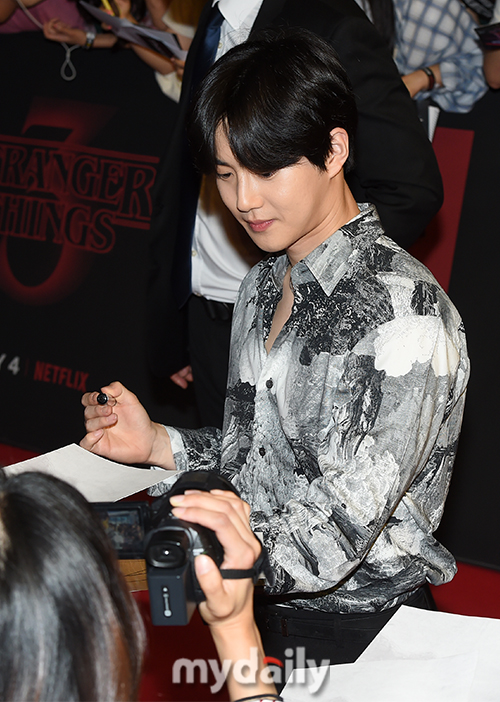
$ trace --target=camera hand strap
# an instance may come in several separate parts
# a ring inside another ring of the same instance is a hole
[[[262,545],[261,553],[251,569],[220,569],[220,572],[223,579],[240,579],[251,578],[255,585],[261,574],[265,576],[267,581],[271,586],[274,585],[275,579],[274,573],[270,564],[268,551],[264,545]]]

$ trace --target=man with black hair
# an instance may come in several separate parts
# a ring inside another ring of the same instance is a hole
[[[100,406],[95,392],[84,395],[87,434],[81,446],[116,460],[181,470],[205,468],[222,471],[251,506],[251,526],[267,547],[275,576],[256,612],[266,653],[284,661],[288,647],[305,647],[305,659],[353,662],[400,605],[433,606],[426,584],[450,581],[457,569],[453,557],[433,536],[441,517],[457,446],[469,369],[464,329],[458,312],[428,270],[385,235],[373,204],[357,203],[343,175],[356,129],[356,103],[346,75],[329,43],[304,30],[288,30],[236,46],[215,64],[200,87],[189,122],[189,134],[199,171],[214,175],[223,202],[251,239],[270,256],[253,267],[241,285],[234,313],[223,433],[212,427],[192,431],[153,424],[135,396],[118,382],[101,389],[113,402]]]
[[[432,148],[417,117],[416,109],[380,36],[354,0],[218,0],[210,0],[204,9],[185,67],[179,117],[157,179],[152,224],[151,274],[149,292],[150,337],[148,347],[151,368],[159,377],[173,374],[173,379],[183,387],[192,376],[202,424],[222,425],[232,311],[241,279],[262,254],[247,238],[221,205],[213,180],[206,178],[201,181],[194,171],[184,137],[185,116],[197,82],[209,67],[202,62],[211,55],[204,41],[221,31],[214,59],[267,27],[303,27],[326,39],[337,52],[353,86],[359,115],[359,126],[355,144],[350,144],[354,152],[355,167],[347,177],[355,199],[374,203],[386,232],[406,249],[418,237],[442,203],[442,183]]]

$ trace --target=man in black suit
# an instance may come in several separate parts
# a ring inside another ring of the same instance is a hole
[[[241,246],[248,239],[243,232],[241,239],[231,219],[215,199],[213,183],[203,181],[200,199],[201,179],[193,170],[184,134],[186,114],[197,82],[204,74],[199,59],[205,51],[204,42],[216,11],[222,12],[219,43],[215,58],[267,27],[304,27],[323,37],[335,48],[350,78],[356,98],[359,115],[358,133],[354,149],[354,168],[346,177],[355,199],[375,203],[386,233],[406,249],[418,238],[442,203],[442,183],[433,150],[418,119],[415,107],[381,38],[354,0],[241,0],[209,0],[204,9],[186,62],[178,121],[158,175],[151,230],[152,248],[149,300],[150,329],[149,356],[153,372],[161,376],[169,375],[182,387],[192,378],[203,425],[221,426],[222,420],[232,309],[239,283],[252,263],[255,252]]]

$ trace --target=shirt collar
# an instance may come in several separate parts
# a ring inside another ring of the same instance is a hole
[[[248,15],[253,12],[257,15],[257,10],[264,0],[213,0],[212,5],[213,7],[218,1],[219,5],[219,9],[225,20],[230,24],[233,29],[239,29]]]
[[[358,206],[361,212],[344,225],[315,249],[304,259],[292,268],[292,283],[295,287],[312,275],[322,287],[326,295],[330,295],[340,280],[353,265],[365,249],[384,233],[375,206],[362,202]],[[277,274],[278,269],[274,269]]]

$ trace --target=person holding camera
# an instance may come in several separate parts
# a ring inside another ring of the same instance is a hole
[[[257,604],[256,614],[266,653],[284,661],[290,648],[304,647],[306,659],[343,663],[355,660],[402,603],[429,608],[433,605],[427,583],[449,582],[456,570],[454,558],[433,536],[442,514],[458,442],[469,370],[464,328],[457,310],[428,270],[384,234],[374,205],[355,202],[343,175],[353,160],[350,151],[356,128],[356,104],[346,74],[330,45],[303,29],[265,35],[232,49],[213,66],[198,91],[188,128],[194,156],[202,173],[215,173],[222,200],[258,246],[270,255],[251,270],[241,285],[233,320],[230,362],[223,429],[180,430],[153,423],[136,397],[117,381],[101,389],[111,400],[100,406],[95,392],[83,396],[87,433],[80,445],[117,461],[147,463],[164,468],[218,470],[234,484],[251,507],[251,525],[268,549],[275,580]]]
[[[57,478],[42,473],[28,472],[8,476],[0,466],[0,699],[4,701],[72,702],[97,702],[128,701],[137,699],[145,641],[142,619],[118,567],[114,551],[97,514],[77,490]],[[207,600],[199,605],[201,614],[209,626],[221,660],[234,662],[249,657],[252,648],[256,649],[259,666],[255,681],[244,684],[233,678],[230,670],[227,682],[231,700],[256,695],[261,699],[277,699],[275,685],[265,682],[262,644],[253,618],[252,579],[223,580],[219,570],[208,556],[200,555],[195,558],[196,574]],[[223,568],[247,569],[252,567],[262,548],[248,525],[249,507],[233,493],[219,490],[212,493],[178,495],[172,498],[176,517],[213,529],[224,550]]]

